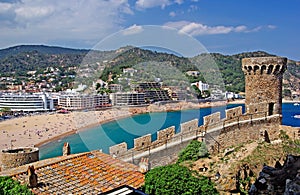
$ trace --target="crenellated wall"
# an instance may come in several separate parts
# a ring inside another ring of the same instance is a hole
[[[231,119],[238,117],[242,115],[242,107],[240,106],[238,107],[229,109],[225,111],[226,115],[226,118],[230,120]]]
[[[175,132],[175,126],[171,126],[171,127],[165,129],[157,132],[157,141],[162,142],[166,140],[168,140],[172,138],[173,136],[174,138]]]
[[[220,118],[220,112],[215,112],[217,113],[214,113],[210,115],[208,115],[203,118],[204,120],[204,126],[206,126],[213,125],[219,123],[221,119]]]
[[[123,144],[111,147],[111,154],[115,154],[119,152],[118,156],[124,160],[131,159],[133,163],[143,156],[147,156],[153,162],[168,161],[173,162],[174,154],[178,153],[180,148],[193,139],[200,139],[205,141],[210,152],[219,152],[223,149],[252,140],[265,141],[270,141],[279,137],[279,125],[281,125],[282,93],[282,82],[283,74],[286,70],[287,58],[275,57],[256,57],[252,58],[246,58],[242,59],[242,67],[245,77],[245,85],[246,95],[245,102],[246,114],[242,114],[242,107],[239,107],[226,110],[226,116],[222,120],[219,112],[214,113],[203,118],[203,125],[198,128],[198,119],[181,124],[181,132],[176,134],[174,126],[166,129],[162,130],[157,133],[157,140],[151,142],[151,135],[147,135],[134,140],[134,148],[126,151]],[[295,137],[300,135],[300,129],[298,132],[290,131]],[[159,157],[159,159],[153,159],[153,153]],[[162,156],[167,157],[169,158],[162,158]]]
[[[198,119],[196,119],[180,124],[180,129],[182,133],[187,133],[193,131],[195,131],[198,127]]]
[[[147,134],[147,135],[134,139],[134,149],[137,150],[150,147],[151,145],[151,134]]]
[[[200,139],[205,141],[209,151],[212,153],[219,152],[226,148],[249,141],[254,140],[262,141],[267,139],[272,140],[277,139],[279,135],[279,126],[281,123],[281,115],[276,114],[268,117],[267,113],[242,114],[242,107],[238,107],[226,110],[226,118],[222,119],[221,120],[219,112],[208,115],[204,117],[204,124],[198,127],[198,119],[191,120],[180,125],[181,130],[179,133],[175,133],[175,128],[174,126],[161,130],[157,132],[157,140],[153,141],[152,142],[150,134],[134,139],[134,147],[128,150],[126,142],[110,147],[110,154],[126,161],[130,161],[133,163],[138,164],[140,158],[147,156],[154,164],[158,166],[160,161],[162,161],[161,165],[167,162],[174,162],[176,159],[179,152],[191,139]],[[160,160],[156,158],[161,158]]]
[[[39,160],[39,149],[37,148],[16,148],[12,149],[2,150],[0,154],[0,160],[1,170],[5,170],[17,167],[23,165],[28,164],[32,162],[35,162]]]
[[[252,58],[246,58],[242,59],[242,69],[244,73],[245,77],[245,89],[246,95],[245,99],[246,113],[268,112],[268,115],[281,114],[282,100],[282,82],[283,74],[287,68],[287,58],[277,57],[254,57]]]

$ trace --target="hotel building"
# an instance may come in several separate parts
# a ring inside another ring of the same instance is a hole
[[[58,104],[61,108],[69,110],[75,110],[88,109],[101,107],[105,107],[109,105],[109,97],[106,95],[98,95],[100,94],[94,95],[74,94],[68,94],[66,95],[60,95],[58,99]]]
[[[19,111],[17,112],[24,111],[28,112],[43,111],[47,111],[54,110],[54,108],[53,99],[46,94],[44,93],[42,94],[0,94],[0,108],[8,108],[12,111]]]
[[[133,92],[117,92],[119,93],[114,93],[110,94],[110,97],[112,101],[112,105],[120,106],[131,105],[141,105],[145,104],[145,93]]]

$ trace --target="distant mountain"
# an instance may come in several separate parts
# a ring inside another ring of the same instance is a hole
[[[103,72],[100,76],[103,80],[107,80],[110,72],[116,77],[122,73],[122,69],[132,67],[139,63],[150,62],[167,62],[176,69],[184,73],[190,70],[199,70],[198,64],[202,65],[200,69],[201,74],[198,78],[188,77],[191,83],[200,80],[213,84],[221,83],[220,81],[213,79],[209,75],[220,73],[225,85],[226,89],[232,91],[244,91],[244,75],[241,69],[241,59],[247,57],[256,57],[275,56],[264,51],[248,52],[232,55],[225,55],[217,53],[205,54],[200,54],[192,58],[187,58],[163,51],[161,52],[146,49],[130,47],[126,47],[113,51],[95,51],[38,45],[22,45],[0,50],[0,76],[26,76],[27,71],[37,70],[42,71],[49,67],[57,67],[61,69],[66,68],[83,66],[87,71],[87,75],[100,67],[102,68]],[[300,63],[290,60],[288,62],[288,69],[284,75],[284,87],[287,94],[293,91],[300,90]],[[213,60],[218,67],[219,71],[214,70],[208,61]]]
[[[19,54],[19,53],[36,51],[42,54],[79,54],[86,53],[90,50],[82,49],[76,49],[66,48],[54,46],[36,45],[21,45],[17,46],[11,47],[4,49],[0,49],[0,59],[5,57]]]

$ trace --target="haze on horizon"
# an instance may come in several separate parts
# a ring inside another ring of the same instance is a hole
[[[188,34],[200,42],[210,52],[219,52],[223,54],[234,54],[243,52],[260,50],[295,60],[300,60],[298,49],[300,29],[299,10],[300,2],[296,0],[285,1],[281,0],[276,1],[268,0],[263,1],[255,0],[233,1],[211,0],[108,0],[88,0],[84,1],[76,0],[66,0],[62,1],[56,0],[35,1],[27,0],[0,0],[0,33],[1,39],[0,48],[5,48],[25,44],[58,46],[71,48],[90,49],[105,38],[124,29],[128,29],[135,33],[140,31],[144,26],[153,25],[175,28],[180,33]],[[161,39],[158,35],[150,38]]]

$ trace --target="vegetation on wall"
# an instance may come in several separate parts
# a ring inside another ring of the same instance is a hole
[[[190,160],[191,161],[195,161],[199,159],[200,158],[206,157],[209,155],[208,151],[204,142],[201,142],[196,140],[192,140],[190,144],[180,152],[178,158],[177,162],[179,163]]]

